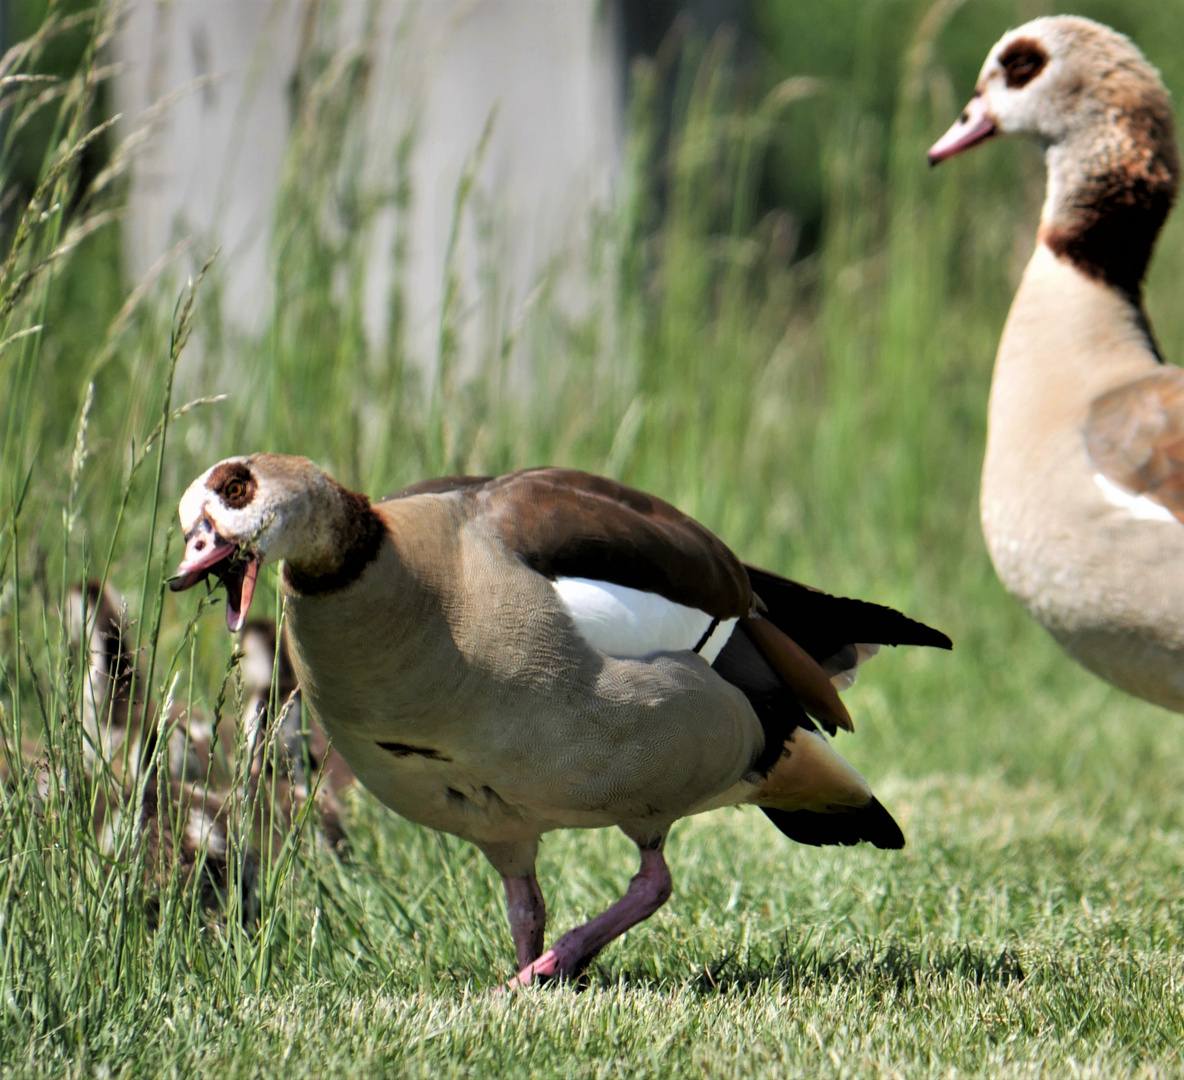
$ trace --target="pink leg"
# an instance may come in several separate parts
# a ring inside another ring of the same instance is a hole
[[[665,903],[672,891],[671,877],[660,848],[641,851],[641,865],[638,873],[632,878],[625,895],[604,912],[583,925],[565,934],[545,953],[532,963],[525,965],[516,977],[507,984],[507,988],[527,987],[532,981],[554,978],[568,978],[580,973],[601,949],[632,927],[649,917]]]
[[[545,902],[536,877],[532,874],[521,877],[503,877],[510,926],[520,968],[528,966],[538,958],[543,950],[546,915]]]

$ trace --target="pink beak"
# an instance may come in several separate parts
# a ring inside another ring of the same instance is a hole
[[[228,628],[234,633],[242,629],[255,589],[260,562],[259,557],[251,551],[239,551],[236,545],[223,539],[208,519],[202,518],[187,535],[185,553],[173,579],[169,583],[171,591],[184,591],[207,577],[212,570],[226,588],[227,596],[226,620]]]
[[[234,545],[219,536],[208,519],[202,518],[187,537],[184,555],[170,584],[171,591],[182,591],[191,587],[205,577],[205,571],[223,559],[234,550]]]
[[[927,155],[928,163],[932,166],[980,143],[997,133],[995,120],[990,116],[984,95],[976,93],[964,111],[951,127],[929,150]]]

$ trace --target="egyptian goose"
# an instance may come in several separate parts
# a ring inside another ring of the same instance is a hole
[[[1184,372],[1162,362],[1143,307],[1142,280],[1155,240],[1176,196],[1180,168],[1170,99],[1156,71],[1125,36],[1085,18],[1059,16],[1036,19],[1006,34],[989,53],[968,108],[929,152],[933,165],[997,135],[1027,135],[1043,145],[1048,178],[1037,243],[1011,307],[995,362],[981,497],[982,524],[991,556],[1003,582],[1077,661],[1125,691],[1180,712],[1184,705]]]
[[[84,737],[82,750],[87,771],[93,775],[96,764],[101,758],[121,775],[125,769],[134,774],[142,760],[151,755],[152,747],[140,745],[145,733],[143,699],[143,680],[137,672],[122,598],[112,585],[92,580],[83,585],[74,585],[68,592],[63,610],[64,624],[71,650],[76,656],[84,649],[81,688],[81,708]],[[148,739],[155,735],[154,725],[147,724]]]
[[[154,705],[146,703],[146,686],[135,660],[132,635],[124,599],[111,584],[92,580],[69,589],[64,607],[64,622],[72,652],[77,655],[85,647],[85,663],[81,680],[84,766],[93,777],[99,769],[116,777],[131,779],[153,758],[158,734],[158,721]],[[229,782],[229,771],[213,765],[212,752],[217,740],[227,746],[233,745],[233,720],[220,724],[217,739],[210,721],[199,712],[174,705],[163,728],[167,738],[166,755],[170,779],[185,782]]]
[[[314,801],[318,811],[317,831],[337,854],[345,855],[349,848],[340,796],[354,784],[354,775],[338,752],[330,746],[322,732],[314,726],[304,732],[301,696],[290,659],[286,632],[278,640],[274,622],[252,618],[243,625],[240,641],[243,651],[242,666],[245,695],[243,714],[244,733],[252,748],[251,781],[273,803],[281,804],[290,823],[315,789]],[[270,731],[273,701],[278,705],[278,730]],[[274,738],[273,748],[267,753],[264,737]]]
[[[136,665],[124,600],[113,586],[93,580],[69,589],[63,611],[65,628],[73,650],[85,648],[86,662],[82,682],[83,768],[95,785],[91,798],[94,832],[104,853],[115,856],[120,820],[134,804],[140,787],[142,802],[136,829],[136,843],[146,848],[142,862],[150,890],[149,915],[155,922],[159,905],[157,894],[175,873],[185,889],[194,889],[204,910],[223,907],[232,857],[238,858],[244,922],[258,920],[257,888],[259,853],[249,840],[236,844],[232,827],[237,793],[211,786],[211,779],[222,779],[211,759],[212,725],[198,714],[174,707],[167,721],[166,773],[161,775],[156,754],[158,723],[154,707],[145,704],[144,680]],[[233,738],[233,723],[220,726],[223,741]]]
[[[715,536],[668,504],[611,480],[560,468],[532,469],[497,478],[455,477],[424,482],[375,503],[342,487],[306,459],[264,453],[222,461],[193,482],[179,503],[186,550],[171,587],[186,590],[214,572],[227,587],[227,625],[236,630],[245,620],[261,564],[283,559],[281,582],[293,664],[309,709],[367,789],[403,817],[476,843],[503,878],[519,971],[511,985],[578,974],[601,948],[658,909],[672,892],[662,847],[674,820],[718,806],[756,802],[788,836],[803,843],[904,845],[897,824],[806,715],[830,731],[852,725],[827,672],[841,679],[873,650],[857,643],[950,645],[946,636],[887,608],[826,595],[744,565]],[[612,826],[622,829],[640,848],[640,868],[623,899],[543,952],[545,905],[534,871],[539,838],[550,829]]]

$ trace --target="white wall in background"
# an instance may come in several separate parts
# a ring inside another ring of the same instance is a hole
[[[492,208],[504,240],[503,303],[511,309],[523,302],[549,258],[580,243],[590,207],[605,202],[620,160],[619,65],[604,0],[387,0],[380,8],[374,91],[385,96],[373,134],[376,160],[382,161],[418,108],[420,121],[412,169],[414,200],[407,279],[412,354],[429,362],[434,354],[445,253],[458,179],[495,104],[499,112],[479,181],[480,202]],[[178,94],[161,115],[134,165],[125,233],[128,270],[137,281],[182,236],[195,236],[202,252],[221,245],[227,319],[248,330],[258,327],[269,302],[267,244],[271,223],[271,207],[290,121],[289,89],[310,0],[140,0],[131,7],[115,46],[126,68],[115,84],[118,107],[129,130],[154,104]],[[374,266],[367,288],[369,330],[381,336],[389,281],[384,271],[389,245],[389,221],[376,231]],[[347,23],[360,28],[366,0],[339,0]],[[476,286],[473,254],[465,260],[470,291]]]

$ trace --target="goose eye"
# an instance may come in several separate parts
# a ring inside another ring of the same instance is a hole
[[[226,506],[236,510],[244,508],[253,500],[256,490],[256,480],[244,463],[237,461],[229,461],[222,463],[214,469],[208,482],[208,488],[217,495]]]
[[[1026,39],[1019,39],[1011,44],[998,59],[1004,70],[1006,85],[1010,88],[1017,89],[1026,85],[1042,71],[1048,60],[1048,54],[1037,42]]]

